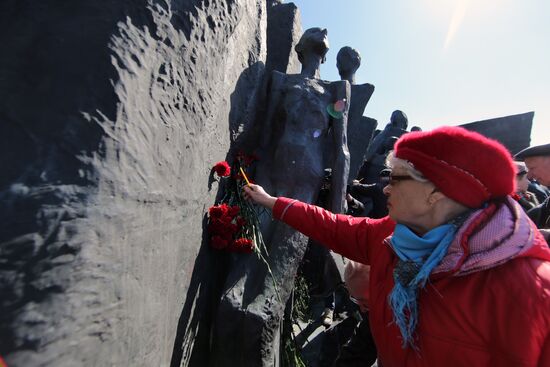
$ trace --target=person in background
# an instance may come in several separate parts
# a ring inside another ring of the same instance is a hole
[[[529,182],[528,191],[534,194],[537,199],[538,202],[541,203],[545,201],[550,195],[550,190],[546,187],[540,184],[534,180],[529,180]]]
[[[258,184],[245,187],[244,194],[247,199],[272,210],[273,216],[345,257],[370,266],[369,295],[370,326],[377,348],[379,363],[385,367],[400,366],[550,366],[550,250],[541,234],[511,195],[515,190],[515,167],[508,151],[498,142],[458,127],[443,127],[430,131],[409,133],[400,138],[387,162],[392,174],[386,177],[389,215],[380,219],[360,218],[334,214],[324,209],[289,198],[269,196]]]
[[[323,294],[324,309],[320,317],[322,324],[326,327],[330,327],[334,320],[334,314],[336,298],[334,290],[337,284],[341,282],[336,275],[337,270],[329,250],[311,238],[308,242],[308,248],[304,257],[304,260],[308,261],[310,266],[303,269],[309,269],[309,278],[316,280],[311,284],[317,288],[315,292]],[[329,167],[324,170],[324,179],[315,204],[320,207],[327,208],[330,204],[332,171]]]
[[[385,217],[388,213],[386,202],[386,197],[383,191],[384,186],[381,182],[366,184],[361,183],[359,180],[353,180],[349,190],[353,197],[357,197],[363,200],[370,200],[372,204],[370,211],[363,211],[363,216],[374,218],[380,218]],[[383,176],[388,170],[384,170],[379,173],[379,180],[383,180]],[[349,200],[348,205],[349,207]]]
[[[369,308],[369,293],[370,265],[365,265],[351,260],[345,265],[344,278],[346,286],[353,301],[359,306],[360,314],[358,317],[360,321],[350,339],[342,348],[333,366],[334,367],[348,367],[371,366],[376,362],[377,354],[376,346],[370,330],[368,310]]]
[[[526,148],[515,155],[516,160],[524,161],[528,171],[528,178],[536,180],[540,184],[546,186],[550,186],[550,144],[545,144]],[[550,197],[547,197],[543,203],[528,212],[529,217],[532,219],[544,235],[547,241],[550,239]]]
[[[527,212],[535,207],[539,205],[539,203],[535,195],[528,191],[529,185],[529,180],[527,177],[527,169],[525,163],[518,161],[514,162],[516,169],[516,192],[514,198],[519,202],[523,209]]]

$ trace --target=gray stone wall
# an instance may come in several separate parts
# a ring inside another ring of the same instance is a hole
[[[520,114],[495,118],[459,125],[471,131],[475,131],[500,142],[513,154],[517,153],[530,145],[530,139],[533,120],[534,116],[534,111]]]
[[[301,72],[301,66],[294,48],[302,35],[302,30],[299,10],[294,3],[281,3],[273,0],[273,4],[267,8],[268,12],[267,43],[269,52],[266,64],[266,70],[268,73],[274,70],[289,74],[296,74]]]
[[[204,215],[208,206],[214,202],[216,187],[208,188],[209,169],[215,162],[224,159],[231,142],[253,117],[253,104],[266,59],[266,10],[264,1],[241,0],[199,1],[51,1],[5,0],[0,6],[0,43],[3,49],[0,58],[0,196],[2,204],[0,219],[0,352],[10,366],[169,366],[179,320],[186,297],[202,240]]]

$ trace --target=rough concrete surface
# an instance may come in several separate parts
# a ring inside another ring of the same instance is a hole
[[[302,34],[302,30],[299,10],[294,3],[281,3],[274,0],[272,6],[268,6],[267,44],[268,48],[268,56],[266,62],[266,71],[270,72],[274,70],[284,73],[292,74],[299,73],[301,69],[301,65],[298,59],[297,54],[294,50],[294,47],[298,42]]]
[[[459,125],[469,130],[475,131],[500,142],[513,154],[517,153],[530,145],[530,139],[533,120],[534,116],[534,112],[521,113],[523,114],[511,115]]]
[[[209,167],[223,159],[235,134],[246,125],[266,58],[266,13],[264,1],[241,0],[209,1],[53,1],[5,0],[0,5],[0,126],[1,152],[0,198],[3,206],[0,215],[0,353],[11,366],[165,366],[180,362],[174,355],[178,322],[196,305],[200,279],[208,278],[209,268],[196,269],[199,251],[208,252],[202,242],[204,214],[216,195],[216,186],[208,187]],[[186,323],[188,331],[198,325]]]

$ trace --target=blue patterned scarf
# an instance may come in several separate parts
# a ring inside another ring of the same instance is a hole
[[[389,296],[389,300],[394,316],[394,320],[401,332],[403,339],[403,348],[410,346],[416,349],[414,342],[414,333],[418,320],[418,289],[424,288],[430,274],[441,261],[445,255],[454,237],[458,227],[458,223],[450,223],[436,227],[422,236],[418,236],[407,227],[401,224],[397,224],[391,239],[392,246],[399,259],[393,273],[395,284]]]

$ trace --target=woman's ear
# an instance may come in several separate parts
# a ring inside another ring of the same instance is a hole
[[[434,188],[432,192],[429,194],[428,199],[427,199],[430,206],[432,206],[436,204],[439,201],[447,197],[440,191],[436,188]]]

